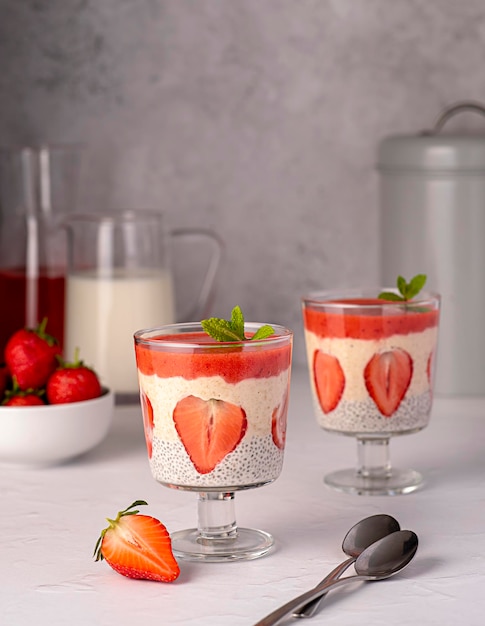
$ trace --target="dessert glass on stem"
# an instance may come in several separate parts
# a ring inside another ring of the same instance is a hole
[[[235,512],[235,492],[262,486],[275,480],[281,472],[284,452],[292,350],[292,331],[273,324],[274,333],[269,338],[234,342],[218,342],[203,331],[200,323],[183,323],[135,332],[135,348],[138,372],[140,395],[149,460],[153,477],[165,487],[198,492],[198,527],[174,532],[171,536],[174,555],[185,559],[211,562],[255,559],[267,553],[274,544],[273,537],[265,531],[237,527]],[[245,323],[246,336],[252,336],[261,324]]]
[[[377,295],[384,289],[315,292],[303,297],[302,306],[309,373],[317,423],[327,431],[357,438],[357,467],[334,472],[324,477],[325,484],[343,492],[373,495],[391,495],[411,492],[422,484],[422,476],[414,470],[402,470],[391,467],[389,443],[392,436],[416,433],[428,425],[432,404],[434,371],[438,334],[440,296],[433,293],[424,293],[409,301],[393,301],[378,299]]]

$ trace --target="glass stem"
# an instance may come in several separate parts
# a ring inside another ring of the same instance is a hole
[[[391,468],[389,446],[389,438],[377,438],[373,439],[357,438],[358,450],[358,459],[357,474],[363,478],[374,479],[385,479],[391,476]]]
[[[235,504],[233,492],[199,492],[198,497],[198,541],[204,543],[216,540],[224,540],[236,538],[237,534],[237,528],[235,516]]]

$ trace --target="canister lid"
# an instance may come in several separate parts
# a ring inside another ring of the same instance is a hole
[[[442,112],[431,130],[413,135],[396,135],[385,138],[379,143],[377,168],[382,171],[407,171],[480,172],[485,171],[485,134],[439,134],[443,127],[448,120],[455,115],[467,111],[471,111],[485,116],[485,106],[480,103],[472,102],[462,102],[451,106]]]
[[[485,136],[439,135],[398,135],[388,137],[380,142],[378,153],[378,169],[383,171],[388,170],[465,171],[485,171]]]

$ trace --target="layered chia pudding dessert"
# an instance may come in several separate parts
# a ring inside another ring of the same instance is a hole
[[[266,345],[248,344],[237,348],[221,344],[211,345],[211,338],[202,332],[161,337],[159,346],[152,340],[148,347],[141,342],[137,347],[137,361],[141,398],[150,464],[154,478],[164,484],[185,489],[240,489],[261,485],[275,480],[281,473],[285,440],[291,353],[290,345],[271,346],[272,340],[266,340]]]
[[[311,388],[317,422],[325,430],[356,437],[364,442],[374,439],[384,442],[391,436],[416,432],[427,426],[432,406],[434,367],[437,346],[439,315],[439,296],[427,293],[407,299],[397,289],[381,292],[377,289],[316,293],[304,298],[303,307],[304,328]]]
[[[259,324],[245,324],[239,310],[234,313],[232,319],[242,339],[222,333],[217,340],[206,331],[216,317],[201,323],[175,324],[134,334],[141,403],[149,461],[153,477],[165,486],[202,493],[207,501],[224,500],[221,494],[262,486],[275,480],[281,473],[285,443],[292,346],[292,332],[279,326],[263,326]]]
[[[438,310],[419,311],[405,310],[393,303],[386,307],[376,299],[361,300],[357,299],[331,303],[322,310],[307,307],[304,312],[305,338],[318,424],[326,429],[352,435],[370,433],[407,433],[423,429],[428,423],[432,400],[432,379],[438,332]]]

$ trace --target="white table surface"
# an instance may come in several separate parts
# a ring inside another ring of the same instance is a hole
[[[481,625],[485,623],[485,399],[436,399],[430,426],[421,433],[392,440],[391,457],[396,466],[406,464],[422,471],[428,479],[424,488],[412,494],[392,497],[351,496],[332,491],[321,482],[324,472],[354,464],[356,456],[356,440],[320,431],[314,419],[306,370],[297,368],[293,374],[284,470],[275,484],[236,494],[237,523],[261,528],[275,535],[276,549],[264,558],[245,562],[210,564],[181,561],[181,575],[174,584],[130,580],[117,574],[104,562],[96,564],[92,558],[93,548],[106,519],[140,498],[148,501],[142,512],[158,517],[171,531],[196,525],[196,494],[167,489],[150,478],[139,407],[117,407],[113,426],[107,439],[97,449],[64,466],[34,470],[2,467],[0,471],[0,622],[1,626],[118,625],[250,626],[281,604],[312,586],[345,557],[340,549],[344,534],[358,519],[380,512],[389,513],[418,534],[421,543],[414,561],[403,572],[386,581],[354,584],[331,593],[319,613],[310,621],[287,619],[284,624],[386,625]]]

